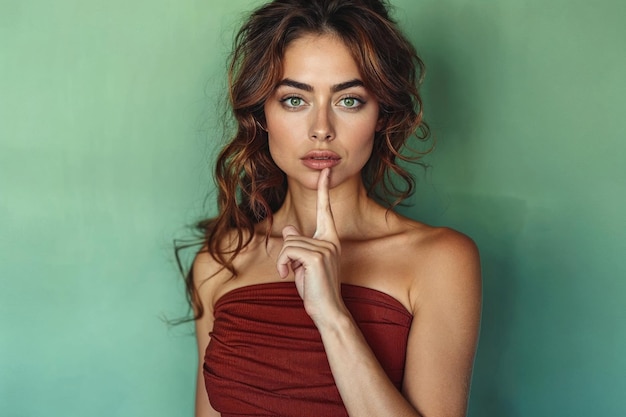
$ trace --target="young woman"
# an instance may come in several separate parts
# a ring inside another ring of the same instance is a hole
[[[396,214],[391,207],[412,192],[412,178],[396,163],[405,141],[417,131],[425,133],[417,84],[422,65],[412,48],[389,17],[386,5],[378,0],[277,0],[257,8],[236,37],[230,75],[230,98],[238,130],[219,158],[216,171],[220,215],[198,224],[206,238],[186,282],[195,314],[199,357],[196,417],[221,416],[464,416],[479,324],[480,308],[480,275],[477,249],[468,237],[449,229],[431,227]],[[382,206],[374,196],[377,191],[392,202]]]

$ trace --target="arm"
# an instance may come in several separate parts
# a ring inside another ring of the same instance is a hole
[[[447,230],[432,243],[425,258],[429,259],[427,268],[419,270],[427,275],[414,282],[414,317],[409,336],[402,396],[392,385],[364,340],[358,328],[349,316],[343,314],[333,325],[320,329],[331,368],[337,385],[350,416],[396,416],[461,417],[466,415],[467,401],[480,317],[480,271],[477,250],[472,241],[460,234]]]
[[[213,327],[213,313],[211,304],[213,287],[211,280],[215,278],[214,273],[216,269],[215,262],[208,253],[200,251],[197,255],[193,265],[193,278],[199,295],[205,309],[204,314],[195,324],[198,353],[197,381],[196,386],[195,417],[220,417],[220,414],[211,407],[207,393],[203,374],[204,354],[210,340],[209,334]]]
[[[472,370],[479,333],[481,308],[481,277],[479,255],[475,243],[465,236],[449,230],[445,230],[432,246],[426,279],[420,280],[413,290],[419,297],[414,307],[414,318],[409,336],[403,390],[405,395],[424,416],[462,417],[466,415]]]

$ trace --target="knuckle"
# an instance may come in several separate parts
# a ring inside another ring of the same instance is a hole
[[[334,242],[330,240],[326,240],[323,247],[325,251],[328,255],[333,255],[337,253],[337,246]]]
[[[320,252],[314,252],[311,257],[311,261],[318,265],[323,263],[325,258],[324,254]]]

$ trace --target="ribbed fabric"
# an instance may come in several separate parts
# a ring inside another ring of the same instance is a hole
[[[334,382],[319,333],[306,312],[293,282],[274,282],[242,287],[229,292],[220,298],[214,308],[215,320],[210,342],[205,355],[204,374],[207,391],[212,406],[225,417],[257,416],[306,417],[341,417],[348,416]],[[342,291],[344,301],[371,348],[394,385],[401,390],[408,335],[412,316],[396,299],[382,292],[362,287],[343,284]]]

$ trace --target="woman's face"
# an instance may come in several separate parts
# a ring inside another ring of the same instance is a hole
[[[283,77],[274,93],[265,103],[265,111],[270,153],[275,163],[287,175],[290,188],[297,184],[309,189],[316,188],[320,170],[331,166],[331,188],[347,181],[361,181],[360,173],[371,154],[379,117],[379,107],[377,101],[364,86],[358,66],[352,57],[349,50],[340,39],[331,35],[306,35],[292,42],[286,49],[283,61]]]

